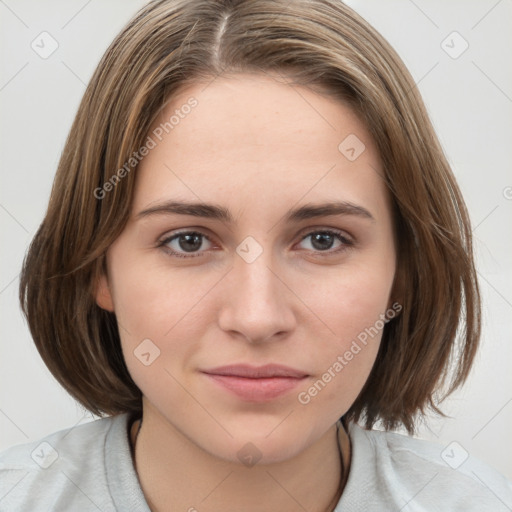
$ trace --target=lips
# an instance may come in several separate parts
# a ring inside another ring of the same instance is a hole
[[[219,367],[207,370],[203,370],[203,372],[212,375],[233,376],[256,379],[263,378],[281,377],[300,378],[307,376],[307,374],[301,371],[282,365],[270,364],[258,367],[244,364],[232,365]]]
[[[222,390],[227,391],[246,401],[255,402],[264,402],[272,400],[291,391],[302,382],[309,375],[304,372],[287,366],[271,364],[258,367],[243,364],[218,367],[202,371],[203,374],[212,382],[219,386]]]

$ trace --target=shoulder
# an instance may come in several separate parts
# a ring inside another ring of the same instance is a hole
[[[71,509],[108,511],[114,509],[109,497],[107,481],[105,474],[105,451],[109,432],[116,429],[119,433],[127,428],[128,415],[122,415],[104,418],[56,432],[36,441],[14,446],[0,453],[0,511],[66,510]]]
[[[471,455],[459,444],[455,442],[446,447],[427,441],[396,433],[373,430],[366,430],[356,424],[350,424],[349,429],[352,446],[352,465],[346,489],[348,497],[354,499],[359,493],[361,498],[369,499],[366,510],[377,510],[378,503],[405,510],[424,511],[438,510],[449,511],[508,511],[512,509],[512,484],[501,474]],[[362,496],[371,492],[371,498]]]

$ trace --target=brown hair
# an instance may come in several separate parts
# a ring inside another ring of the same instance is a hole
[[[28,251],[21,274],[20,300],[36,345],[50,371],[71,395],[94,414],[141,413],[141,392],[130,377],[122,353],[116,316],[96,306],[94,291],[96,280],[105,270],[105,253],[126,224],[130,209],[136,171],[130,172],[99,201],[96,193],[145,141],[156,115],[177,90],[199,80],[210,80],[221,74],[247,72],[287,74],[297,84],[326,92],[350,105],[366,124],[378,147],[393,204],[397,239],[396,292],[403,308],[400,315],[385,325],[379,353],[367,382],[345,417],[354,420],[362,419],[369,428],[379,419],[388,430],[403,425],[413,433],[415,416],[430,407],[437,411],[435,395],[442,390],[446,396],[465,381],[474,359],[480,333],[480,299],[473,259],[470,223],[464,201],[435,134],[414,81],[398,56],[383,37],[340,0],[157,0],[142,8],[115,39],[98,65],[81,102],[58,167],[46,215]]]

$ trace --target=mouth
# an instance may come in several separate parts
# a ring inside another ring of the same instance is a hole
[[[307,373],[287,366],[271,364],[258,367],[242,364],[244,365],[233,365],[214,368],[206,370],[202,370],[202,373],[211,381],[227,391],[246,401],[259,402],[270,401],[291,391],[308,377]]]

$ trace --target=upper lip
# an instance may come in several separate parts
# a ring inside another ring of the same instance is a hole
[[[205,370],[201,370],[205,373],[214,375],[229,376],[235,376],[249,378],[267,378],[278,377],[301,378],[306,377],[308,373],[282,365],[274,364],[269,364],[262,366],[254,366],[246,364],[238,364],[236,365],[228,365]]]

